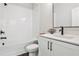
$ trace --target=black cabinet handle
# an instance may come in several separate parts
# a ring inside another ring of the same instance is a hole
[[[49,50],[49,40],[48,42],[48,45],[47,46]]]
[[[50,51],[52,51],[52,42],[50,42]]]

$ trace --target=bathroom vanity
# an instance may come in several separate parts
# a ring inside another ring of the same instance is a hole
[[[66,35],[61,35],[57,33],[53,34],[45,34],[41,35],[38,41],[39,43],[39,55],[42,56],[79,56],[79,40],[78,36],[65,34]]]
[[[40,35],[38,42],[39,44],[39,55],[44,56],[79,56],[79,34],[78,36],[76,35],[69,34],[65,34],[64,35],[64,31],[67,31],[65,33],[68,32],[74,33],[76,30],[76,34],[77,33],[79,33],[79,32],[77,32],[77,29],[79,29],[79,15],[78,17],[79,13],[79,5],[72,3],[73,4],[65,3],[66,4],[59,3],[55,3],[51,6],[54,6],[51,8],[53,8],[52,12],[53,12],[52,16],[53,20],[53,24],[52,22],[53,26],[51,28],[53,27],[58,30],[59,30],[58,32],[53,34],[48,34],[50,33]],[[57,33],[60,31],[59,29],[61,28],[61,34]],[[46,25],[42,28],[46,29],[45,26],[49,27],[51,27]],[[63,29],[66,28],[65,30]],[[74,29],[69,29],[72,28]],[[47,22],[46,24],[48,24]]]

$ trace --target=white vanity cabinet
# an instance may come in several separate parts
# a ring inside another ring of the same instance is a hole
[[[52,40],[54,39],[51,39],[43,37],[40,37],[39,41],[38,39],[39,45],[39,54],[42,56],[79,56],[79,46],[68,43],[55,40],[56,39]]]
[[[67,43],[58,41],[54,41],[54,44],[52,45],[53,47],[52,46],[54,56],[75,56],[79,55],[79,46],[74,45]],[[52,40],[51,39],[51,41],[52,41]],[[52,54],[51,53],[51,55],[52,55]]]

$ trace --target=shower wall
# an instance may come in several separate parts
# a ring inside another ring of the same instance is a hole
[[[10,55],[8,56],[13,55],[11,56],[16,55],[18,55],[24,53],[25,53],[25,51],[24,47],[27,43],[31,41],[36,40],[38,39],[39,33],[46,33],[48,29],[53,27],[52,22],[52,4],[48,3],[36,3],[38,4],[34,3],[22,3],[24,4],[20,3],[19,4],[17,3],[9,3],[5,6],[4,6],[3,2],[1,5],[0,3],[0,30],[2,30],[6,33],[2,35],[0,33],[0,37],[5,36],[3,37],[7,37],[7,39],[1,40],[0,38],[0,56],[3,55],[1,56]],[[4,45],[1,44],[5,43],[4,44]]]
[[[30,8],[24,7],[21,5],[9,3],[5,6],[4,6],[3,2],[1,5],[0,3],[0,30],[2,30],[6,33],[2,35],[0,35],[0,37],[4,36],[8,38],[6,39],[1,40],[0,38],[0,56],[3,55],[3,56],[6,55],[16,55],[22,53],[26,52],[25,51],[24,48],[25,44],[28,44],[26,43],[32,41],[32,9]],[[4,43],[4,45],[1,44]],[[31,4],[30,6],[32,6]]]

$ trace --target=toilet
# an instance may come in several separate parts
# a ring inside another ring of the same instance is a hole
[[[38,54],[38,44],[32,43],[34,44],[31,44],[27,46],[26,47],[26,51],[29,52],[29,56],[37,56]]]

